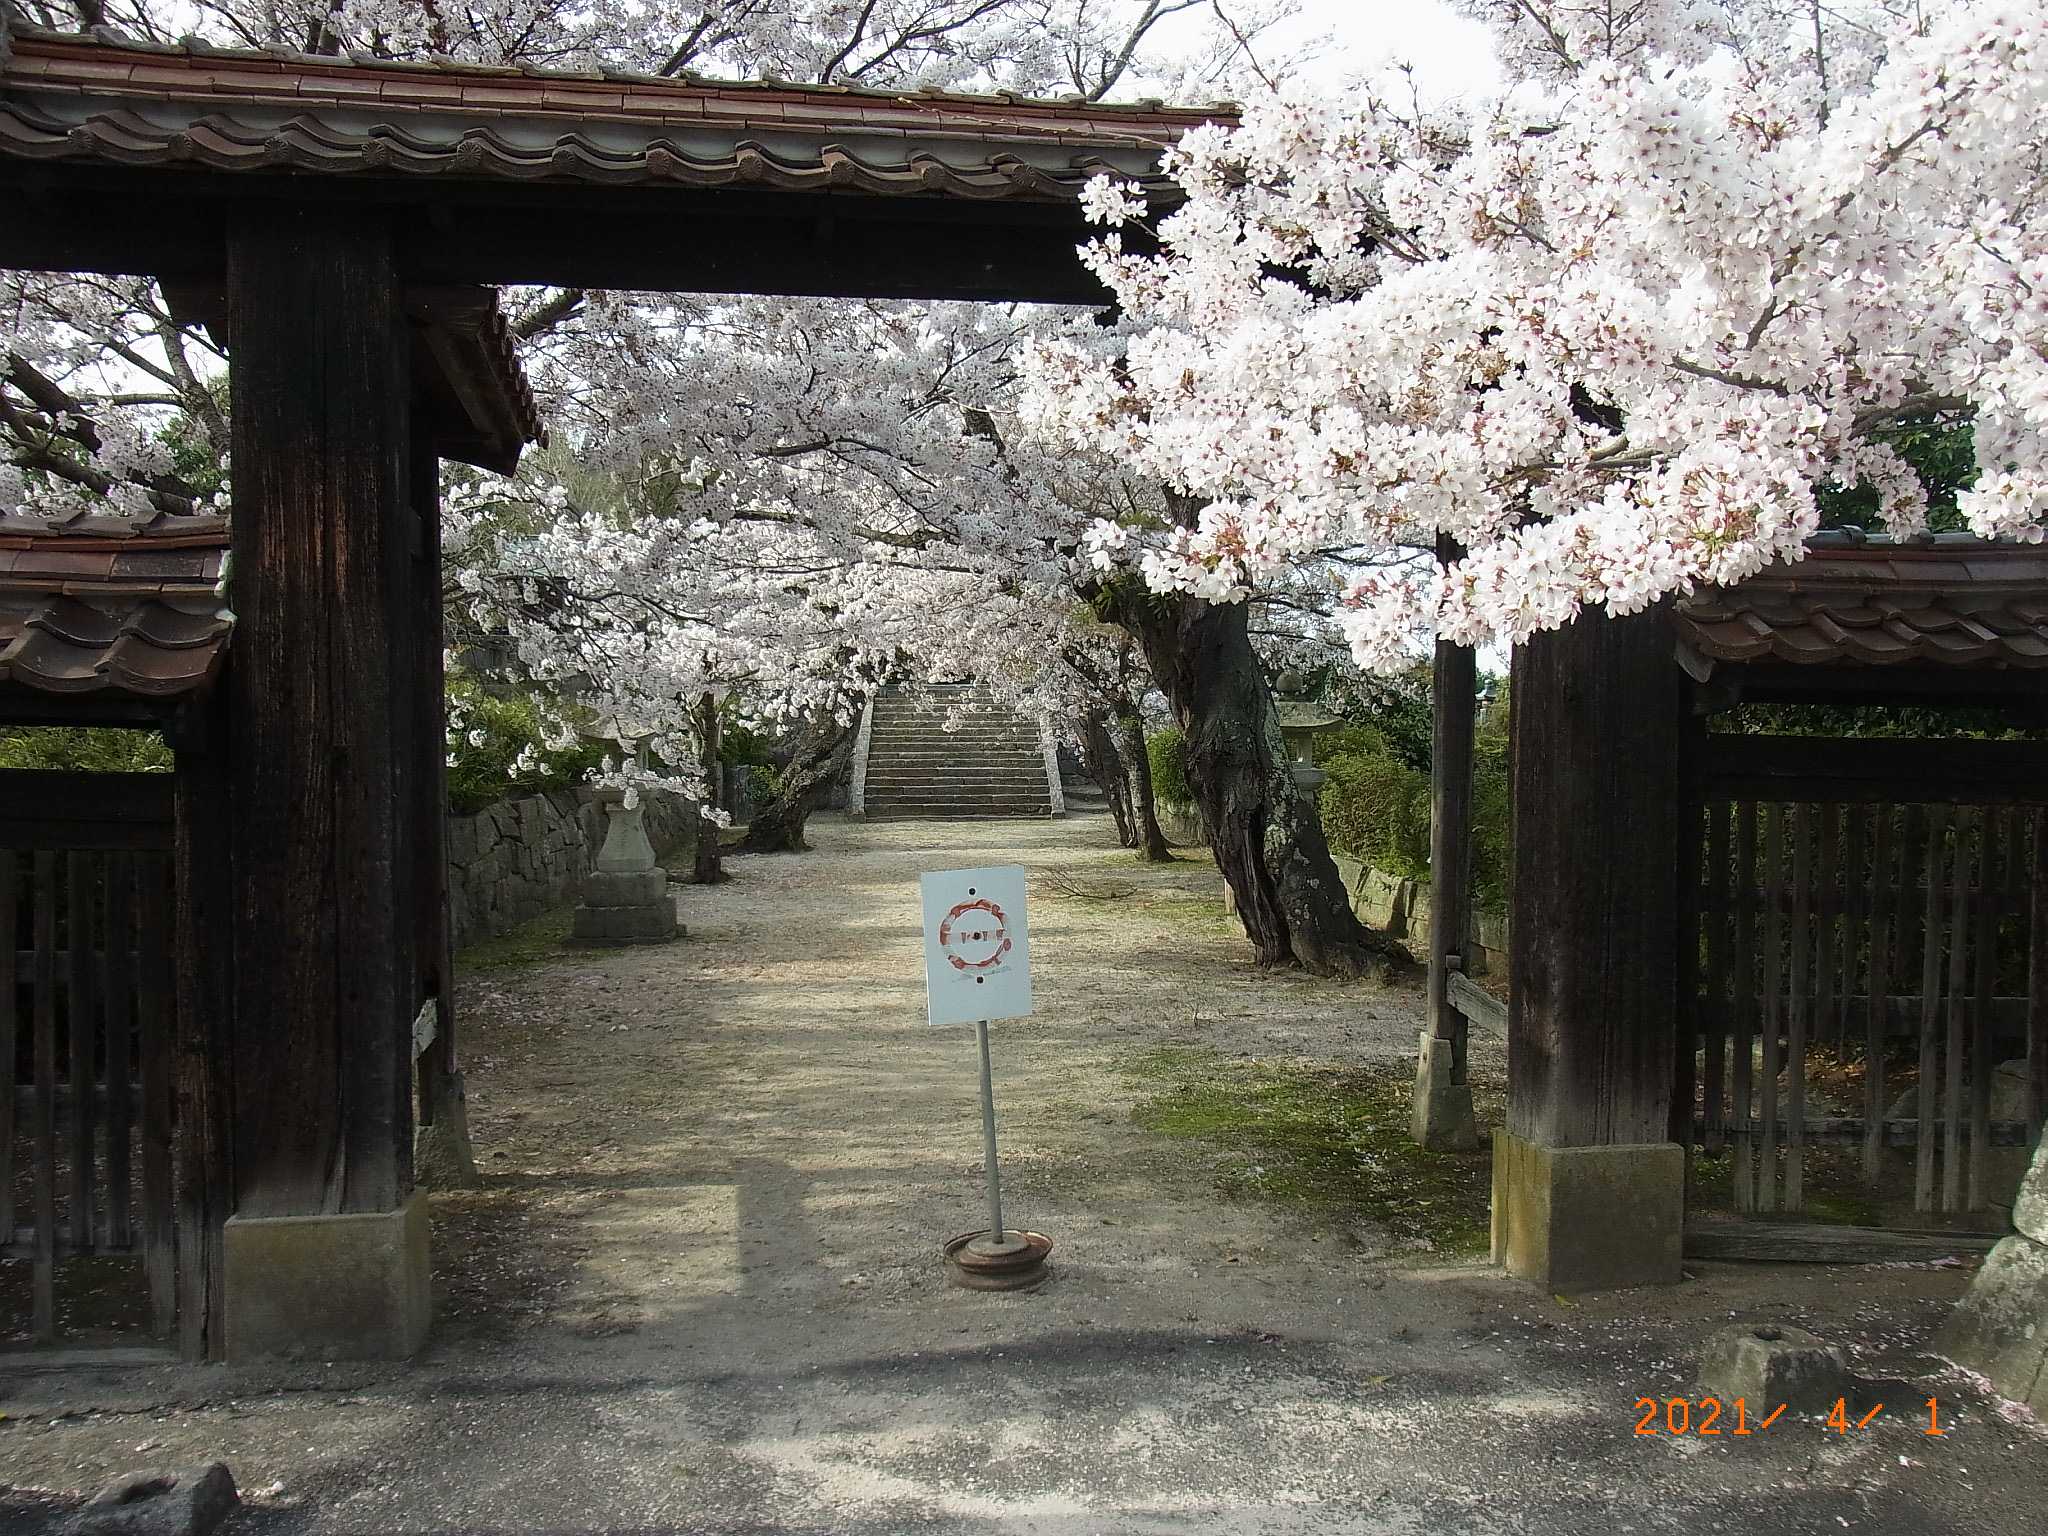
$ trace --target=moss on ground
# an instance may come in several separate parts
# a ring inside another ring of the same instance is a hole
[[[568,947],[573,908],[563,907],[542,915],[505,934],[482,940],[456,953],[454,963],[458,973],[473,973],[552,962],[572,958],[577,952]]]
[[[1203,1048],[1163,1047],[1145,1053],[1124,1066],[1143,1096],[1132,1113],[1137,1124],[1162,1136],[1214,1145],[1236,1154],[1215,1172],[1215,1186],[1224,1196],[1295,1204],[1316,1217],[1380,1229],[1392,1244],[1417,1247],[1450,1259],[1483,1252],[1488,1242],[1491,1159],[1487,1152],[1438,1153],[1422,1150],[1408,1139],[1413,1077],[1394,1068],[1363,1072],[1227,1057]]]

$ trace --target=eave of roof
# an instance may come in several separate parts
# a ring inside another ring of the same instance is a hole
[[[0,700],[10,693],[127,701],[167,709],[209,684],[219,672],[234,623],[225,598],[228,526],[222,517],[120,519],[98,513],[53,523],[10,513],[0,517]]]
[[[1676,614],[1681,650],[1711,665],[1755,663],[1875,668],[1921,666],[2048,670],[2048,546],[1996,543],[1947,534],[1910,542],[1823,534],[1798,564],[1773,566],[1734,587],[1703,590],[1677,603]]]
[[[316,173],[671,184],[975,198],[1073,199],[1093,174],[1105,171],[1136,179],[1164,198],[1173,187],[1157,174],[1158,155],[1185,131],[1204,122],[1234,120],[1235,108],[1189,109],[937,92],[894,93],[846,87],[672,79],[615,71],[557,71],[219,49],[193,40],[174,45],[143,44],[100,30],[89,37],[18,28],[12,58],[0,61],[0,156]]]

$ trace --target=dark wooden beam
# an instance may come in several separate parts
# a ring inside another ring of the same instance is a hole
[[[402,862],[413,858],[404,761],[412,735],[410,569],[415,547],[408,478],[409,359],[393,233],[385,222],[327,209],[240,212],[229,229],[226,296],[237,349],[231,377],[237,505],[233,526],[237,628],[229,684],[234,740],[231,773],[237,962],[234,995],[234,1159],[238,1216],[393,1210],[410,1186],[413,910]]]
[[[0,770],[0,847],[119,852],[168,852],[172,846],[173,775],[161,773],[83,773],[31,770]]]
[[[1805,665],[1761,662],[1717,665],[1712,682],[1736,690],[1742,703],[1809,703],[1870,706],[1897,705],[1939,708],[2013,708],[2041,719],[2048,704],[2048,672],[2033,669],[1932,665],[1871,666],[1847,665]]]
[[[1704,737],[1699,768],[1702,792],[1708,798],[1862,803],[2037,804],[2048,802],[2048,742],[1968,739],[1916,739],[1779,736],[1709,733]]]
[[[1683,675],[1672,665],[1669,615],[1661,608],[1620,619],[1592,612],[1562,630],[1538,635],[1516,651],[1512,684],[1514,856],[1511,899],[1508,1129],[1528,1142],[1554,1147],[1665,1142],[1675,1045]]]
[[[387,222],[398,231],[395,261],[407,281],[467,284],[539,283],[596,288],[854,297],[1021,301],[1104,306],[1111,296],[1080,262],[1077,249],[1092,233],[1073,203],[669,188],[270,177],[0,161],[0,206],[19,207],[23,215],[0,222],[0,268],[142,274],[201,281],[222,271],[228,228],[249,209],[344,209],[354,221]],[[1144,237],[1127,233],[1126,248],[1143,249]]]

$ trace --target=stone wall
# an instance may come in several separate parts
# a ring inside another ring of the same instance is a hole
[[[458,949],[512,929],[548,911],[573,903],[603,841],[606,820],[590,789],[555,791],[501,802],[473,816],[451,816],[448,827],[450,912],[453,945]],[[645,827],[658,856],[672,869],[686,874],[695,854],[696,804],[671,793],[645,792]]]

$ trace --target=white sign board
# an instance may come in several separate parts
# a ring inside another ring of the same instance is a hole
[[[1029,1016],[1032,1011],[1025,898],[1025,870],[1018,865],[926,873],[920,877],[930,1024],[943,1025]]]

